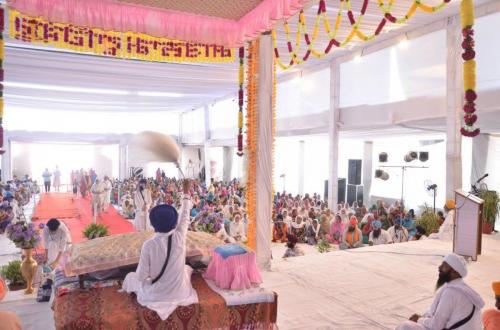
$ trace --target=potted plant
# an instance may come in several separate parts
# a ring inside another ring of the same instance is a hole
[[[438,232],[440,225],[438,217],[434,212],[433,209],[426,204],[424,204],[424,205],[421,209],[421,214],[419,218],[417,219],[416,223],[424,228],[427,234],[427,235]]]
[[[482,232],[485,234],[491,234],[499,211],[499,205],[500,199],[498,193],[495,191],[491,191],[485,190],[480,192],[479,197],[484,201],[483,205],[482,218]]]
[[[108,227],[102,224],[90,224],[84,229],[83,234],[89,240],[101,237],[108,236]]]
[[[38,265],[35,259],[33,259],[32,251],[39,243],[41,239],[39,229],[32,223],[28,223],[24,221],[20,221],[20,222],[9,224],[6,229],[6,233],[8,238],[13,241],[16,247],[23,249],[25,257],[21,264],[21,271],[27,285],[25,292],[26,294],[30,294],[34,292],[33,281],[36,271]],[[39,227],[43,229],[43,226]]]
[[[10,262],[6,265],[1,268],[0,272],[2,277],[6,279],[8,283],[9,290],[14,291],[24,289],[26,284],[21,271],[21,260],[15,260]]]

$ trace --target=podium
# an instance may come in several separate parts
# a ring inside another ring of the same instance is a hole
[[[483,200],[472,194],[459,190],[455,190],[455,197],[456,206],[455,211],[455,220],[453,246],[453,252],[464,257],[471,257],[472,261],[477,261],[477,255],[481,255],[482,233],[482,218]]]

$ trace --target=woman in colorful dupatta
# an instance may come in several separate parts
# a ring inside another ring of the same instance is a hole
[[[328,241],[333,244],[340,244],[342,240],[342,236],[344,232],[345,228],[341,215],[337,213],[335,216],[335,218],[330,227],[329,233],[327,237]]]
[[[278,214],[276,221],[274,222],[273,231],[273,242],[277,242],[278,241],[283,242],[287,242],[287,236],[288,230],[287,225],[283,220],[283,216],[282,214]]]
[[[364,244],[368,244],[369,236],[370,233],[373,229],[373,223],[375,220],[373,214],[369,213],[368,212],[365,216],[362,222],[362,228],[363,242]],[[366,221],[363,221],[365,220],[366,218]]]
[[[291,230],[292,234],[296,236],[298,240],[298,242],[305,242],[306,224],[301,216],[297,216],[295,222],[292,222],[291,226]]]

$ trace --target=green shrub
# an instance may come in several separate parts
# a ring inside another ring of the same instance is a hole
[[[84,229],[83,234],[88,240],[101,237],[108,236],[108,227],[104,225],[100,224],[90,224]]]
[[[8,265],[2,266],[1,271],[0,270],[2,277],[3,277],[7,280],[8,280],[11,285],[24,285],[25,281],[22,275],[21,270],[21,261],[19,260],[15,260],[10,262],[9,261]]]
[[[329,252],[331,249],[332,248],[330,243],[325,239],[323,238],[324,239],[320,239],[316,247],[317,247],[318,251],[321,253]]]
[[[420,218],[419,216],[415,224],[422,226],[426,231],[426,235],[430,235],[431,233],[436,232],[438,231],[440,226],[438,216],[434,213],[433,208],[429,207],[426,203],[421,209],[421,213]]]
[[[499,203],[500,201],[498,193],[495,191],[487,191],[485,190],[480,192],[479,197],[484,200],[482,218],[483,223],[494,224],[496,220],[499,210]]]

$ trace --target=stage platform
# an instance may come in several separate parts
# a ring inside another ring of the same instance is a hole
[[[283,260],[284,244],[273,244],[273,259],[271,271],[263,273],[264,286],[278,294],[280,298],[278,313],[278,325],[280,329],[333,329],[338,330],[391,329],[414,313],[423,313],[431,304],[438,275],[438,267],[442,261],[442,257],[452,250],[452,243],[429,239],[423,241],[368,247],[347,251],[337,251],[321,254],[310,247],[305,248],[305,256]],[[468,269],[469,273],[465,281],[478,291],[486,303],[486,308],[493,308],[494,300],[490,282],[500,280],[500,234],[483,236],[483,252],[476,262],[469,262]]]

